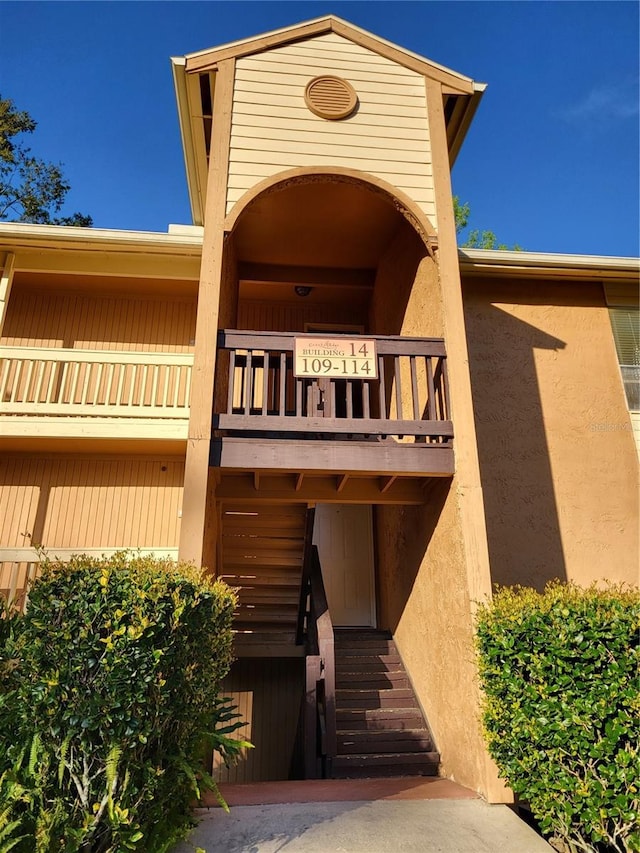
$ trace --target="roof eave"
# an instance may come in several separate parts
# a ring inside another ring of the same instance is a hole
[[[450,167],[452,168],[456,160],[471,124],[488,84],[480,83],[474,83],[474,92],[470,97],[460,96],[465,98],[465,105],[463,114],[449,141],[449,155]]]
[[[6,222],[0,222],[0,249],[5,252],[10,252],[20,248],[67,249],[102,250],[119,249],[131,252],[166,252],[188,255],[198,254],[201,250],[203,239],[202,235],[194,234],[172,234],[161,232],[149,232],[111,229],[83,228],[79,227]]]
[[[189,196],[193,224],[202,226],[204,219],[204,213],[201,200],[195,154],[195,146],[191,127],[189,103],[186,79],[186,62],[184,57],[172,57],[171,62],[178,109],[178,114]]]
[[[293,25],[249,38],[230,43],[211,49],[185,55],[187,73],[213,69],[220,60],[233,57],[238,58],[286,44],[330,32],[334,32],[380,52],[398,63],[427,76],[434,76],[460,93],[473,94],[474,83],[472,79],[437,63],[430,61],[419,55],[352,24],[336,16],[330,15]]]
[[[632,257],[602,256],[477,249],[466,248],[458,251],[461,274],[493,275],[519,277],[543,277],[591,279],[601,279],[622,278],[636,281],[640,275],[640,259]]]

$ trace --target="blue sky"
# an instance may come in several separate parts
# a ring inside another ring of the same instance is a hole
[[[639,148],[638,133],[639,5],[635,2],[431,2],[427,0],[366,2],[109,2],[0,2],[0,93],[31,113],[39,126],[30,141],[34,153],[63,165],[72,186],[66,212],[77,210],[93,215],[95,227],[165,231],[170,222],[191,222],[169,58],[331,13],[489,85],[453,172],[454,190],[472,206],[472,226],[494,230],[502,241],[536,251],[621,255],[639,254]]]

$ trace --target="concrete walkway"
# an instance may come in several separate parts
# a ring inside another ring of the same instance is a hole
[[[507,806],[490,806],[469,791],[444,780],[405,780],[353,782],[282,783],[278,785],[226,786],[225,794],[232,811],[228,815],[218,808],[198,811],[199,823],[188,841],[176,847],[175,853],[194,853],[194,848],[202,848],[208,853],[550,853],[551,848]]]

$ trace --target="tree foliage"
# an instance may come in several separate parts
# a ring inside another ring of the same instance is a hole
[[[463,248],[473,248],[488,249],[507,250],[510,248],[506,244],[498,242],[498,238],[493,231],[487,230],[471,229],[466,235],[465,241],[462,245]],[[458,195],[453,198],[456,233],[460,235],[468,227],[470,215],[470,204],[467,202],[461,203]],[[520,251],[523,249],[516,243],[511,249],[515,251]]]
[[[92,217],[77,212],[69,216],[55,216],[61,211],[70,186],[64,175],[60,164],[53,164],[35,156],[23,141],[24,135],[33,133],[37,125],[28,112],[18,110],[12,100],[0,97],[0,219],[28,223],[82,226],[87,227],[92,225]]]

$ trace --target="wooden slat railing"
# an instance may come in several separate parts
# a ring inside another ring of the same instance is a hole
[[[23,612],[26,608],[30,584],[37,578],[44,552],[35,548],[0,548],[0,597],[9,608]],[[94,557],[108,557],[127,548],[122,547],[74,548],[53,548],[46,550],[46,558],[65,562],[78,553]],[[178,548],[136,548],[131,550],[137,554],[178,559]]]
[[[412,436],[422,443],[447,444],[453,438],[444,340],[429,338],[367,336],[376,341],[378,378],[374,380],[342,378],[329,375],[302,379],[293,375],[294,334],[265,332],[225,330],[219,333],[218,348],[228,354],[218,375],[218,383],[226,388],[214,420],[215,427],[224,431],[243,431],[335,434],[335,437],[359,434],[378,436]],[[326,335],[315,335],[320,340],[326,339]]]
[[[193,361],[193,354],[20,347],[0,347],[0,415],[80,416],[175,419],[188,419],[191,376]]]
[[[312,544],[313,526],[315,510],[309,509],[307,517],[300,603],[296,636],[296,644],[304,644],[306,665],[304,718],[304,750],[305,778],[330,778],[332,762],[337,750],[335,691],[335,662],[334,633],[327,600],[317,546]]]

